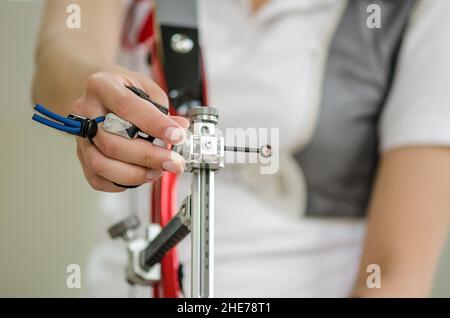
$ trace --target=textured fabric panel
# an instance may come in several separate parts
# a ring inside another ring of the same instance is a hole
[[[322,101],[320,113],[315,133],[309,145],[295,156],[304,172],[308,190],[307,215],[336,217],[349,216],[355,217],[365,215],[377,163],[377,153],[378,145],[377,128],[380,114],[390,86],[398,50],[409,15],[416,1],[412,0],[351,0],[337,29],[330,48],[323,85]],[[381,8],[381,29],[369,29],[366,24],[368,14],[366,10],[369,4],[378,4]]]

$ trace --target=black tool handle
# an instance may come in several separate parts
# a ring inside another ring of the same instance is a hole
[[[183,221],[182,216],[176,214],[170,221],[162,230],[152,241],[146,249],[142,251],[140,260],[142,268],[150,269],[154,265],[160,262],[168,251],[176,245],[182,240],[190,233],[190,229]]]

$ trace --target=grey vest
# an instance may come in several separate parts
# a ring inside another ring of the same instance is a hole
[[[365,216],[378,160],[378,143],[377,132],[379,119],[395,73],[395,66],[403,35],[408,19],[416,0],[350,0],[331,43],[322,89],[322,101],[320,113],[315,133],[309,145],[295,156],[304,171],[308,192],[306,214],[310,216]],[[381,29],[369,29],[366,24],[368,14],[365,9],[371,3],[378,4],[381,8]]]

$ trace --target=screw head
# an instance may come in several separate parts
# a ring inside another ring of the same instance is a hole
[[[170,94],[168,94],[171,99],[175,99],[179,97],[180,97],[181,94],[179,90],[175,89],[172,90],[168,93]]]
[[[194,43],[192,39],[186,35],[177,33],[172,36],[170,42],[172,50],[178,53],[183,54],[189,53],[193,48],[194,47]]]
[[[213,145],[211,140],[208,140],[204,142],[203,147],[207,150],[211,150]]]

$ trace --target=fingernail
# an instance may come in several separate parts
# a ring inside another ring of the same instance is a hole
[[[161,173],[161,171],[159,170],[150,169],[150,171],[149,169],[146,176],[147,180],[148,181],[152,181],[159,177]]]
[[[162,163],[162,168],[166,171],[174,173],[179,173],[183,171],[184,169],[181,165],[176,163],[172,161],[166,161]]]
[[[162,168],[166,171],[176,173],[183,172],[184,170],[184,164],[185,162],[183,157],[177,153],[173,152],[172,151],[170,158],[171,160],[164,161],[162,165]]]
[[[167,128],[164,134],[164,137],[172,144],[178,144],[184,142],[186,139],[186,134],[185,130],[180,128],[174,127],[171,127]]]

